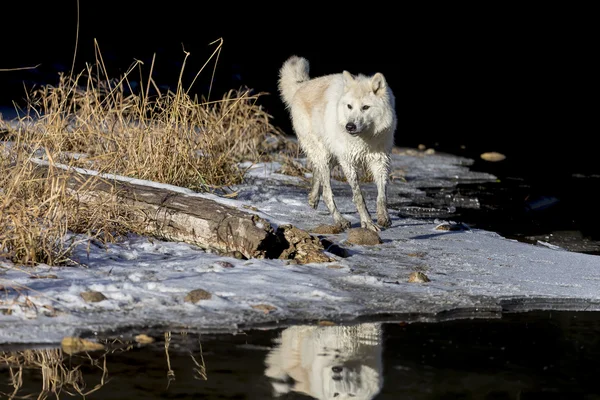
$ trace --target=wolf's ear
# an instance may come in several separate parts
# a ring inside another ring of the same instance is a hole
[[[379,73],[376,73],[371,79],[371,86],[374,93],[375,94],[380,96],[384,93],[387,86],[387,84],[383,74]]]
[[[347,71],[345,69],[342,74],[343,74],[343,78],[345,86],[346,85],[348,85],[354,81],[354,76]]]

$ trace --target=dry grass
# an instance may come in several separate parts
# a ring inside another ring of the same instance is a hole
[[[70,261],[69,255],[76,242],[73,235],[69,240],[70,233],[85,233],[91,238],[110,240],[130,230],[128,214],[132,211],[121,208],[116,194],[107,199],[97,199],[84,203],[79,201],[78,194],[71,191],[67,185],[68,174],[64,170],[50,167],[47,171],[40,171],[34,163],[22,158],[24,154],[18,151],[14,162],[0,167],[0,256],[19,264],[32,265],[43,263],[50,265],[64,264]],[[89,188],[92,182],[83,188]],[[1,161],[6,163],[7,159]]]
[[[259,161],[270,157],[277,151],[290,154],[298,150],[271,123],[271,116],[257,103],[261,94],[254,94],[249,90],[231,90],[218,101],[199,100],[190,96],[180,80],[175,91],[161,92],[152,77],[153,65],[144,73],[141,62],[134,63],[124,76],[113,80],[105,67],[96,43],[97,61],[78,74],[61,76],[58,85],[39,88],[29,93],[28,116],[20,120],[16,129],[0,122],[0,130],[8,131],[9,144],[0,142],[0,256],[19,264],[34,265],[40,263],[54,265],[67,263],[74,243],[64,240],[69,233],[81,233],[104,240],[112,240],[125,232],[136,231],[129,217],[137,211],[125,207],[119,200],[118,193],[84,204],[80,200],[99,178],[91,177],[82,190],[75,192],[68,185],[69,174],[57,165],[83,168],[181,186],[198,191],[214,191],[242,182],[244,171],[238,167],[238,161]],[[50,166],[47,172],[42,172],[31,159],[44,159]],[[138,86],[132,84],[133,73],[139,73]],[[219,54],[222,41],[211,57]],[[185,53],[184,67],[189,54]]]

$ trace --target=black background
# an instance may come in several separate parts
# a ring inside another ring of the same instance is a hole
[[[119,77],[136,59],[144,61],[143,76],[147,76],[153,53],[156,57],[153,77],[160,85],[175,87],[184,59],[183,49],[189,52],[183,82],[187,87],[215,48],[208,43],[223,37],[224,42],[213,83],[212,99],[219,98],[224,91],[245,86],[266,94],[260,101],[274,118],[273,123],[292,135],[291,125],[276,90],[278,68],[292,53],[308,58],[313,76],[347,70],[353,73],[383,72],[396,96],[399,121],[395,144],[402,146],[424,145],[444,151],[473,156],[485,151],[499,151],[509,156],[506,162],[519,167],[525,174],[552,175],[600,172],[600,163],[596,162],[597,110],[597,41],[592,36],[591,10],[560,6],[487,3],[483,5],[364,2],[334,4],[324,3],[207,3],[203,2],[81,1],[70,0],[57,2],[22,1],[2,11],[0,69],[41,65],[33,70],[0,72],[0,105],[23,99],[25,86],[57,82],[59,71],[69,72],[73,59],[79,13],[79,39],[74,72],[82,72],[85,63],[94,63],[94,38],[98,41],[100,51],[112,77]],[[213,64],[204,70],[191,92],[207,95]]]

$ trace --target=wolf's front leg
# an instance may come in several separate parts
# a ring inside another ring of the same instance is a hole
[[[369,167],[372,175],[377,187],[378,192],[377,199],[377,222],[380,227],[389,227],[391,224],[387,206],[387,188],[389,180],[390,170],[390,160],[389,155],[381,153],[372,156],[368,161]]]
[[[348,220],[343,217],[337,208],[333,198],[333,194],[331,186],[330,177],[330,170],[328,166],[322,166],[320,167],[316,167],[313,169],[313,173],[318,175],[316,177],[320,183],[322,187],[322,192],[323,200],[333,218],[335,223],[340,226],[343,230],[350,228],[351,224]]]
[[[366,206],[365,201],[360,188],[358,180],[358,173],[356,165],[348,163],[341,163],[341,165],[347,180],[352,190],[353,196],[353,201],[358,211],[361,222],[361,227],[376,231],[381,230],[373,222]]]

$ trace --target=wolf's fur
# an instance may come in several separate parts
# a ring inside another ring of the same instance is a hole
[[[359,165],[363,163],[369,168],[377,187],[377,224],[383,228],[391,225],[387,208],[387,187],[390,169],[390,153],[393,146],[397,120],[395,112],[395,98],[383,75],[379,73],[369,76],[360,75],[354,76],[347,72],[323,76],[311,79],[309,75],[309,62],[304,58],[292,56],[280,68],[279,89],[282,98],[290,112],[293,126],[301,146],[312,166],[313,172],[312,188],[309,194],[309,204],[316,209],[322,188],[324,201],[335,222],[345,229],[350,227],[350,222],[343,217],[335,205],[330,182],[331,170],[336,164],[340,165],[353,192],[353,201],[359,213],[362,227],[378,231],[379,227],[374,224],[368,211],[358,182]]]

